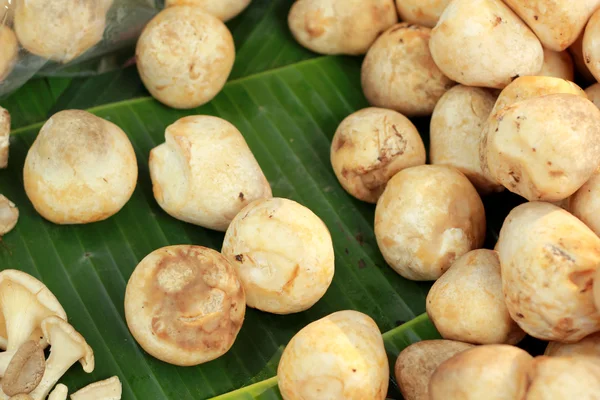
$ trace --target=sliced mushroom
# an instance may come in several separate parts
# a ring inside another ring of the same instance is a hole
[[[94,368],[94,358],[93,351],[82,336],[69,324],[60,318],[52,316],[45,319],[42,323],[42,331],[45,337],[51,346],[50,354],[46,363],[46,369],[41,382],[31,394],[32,400],[43,400],[58,381],[72,365],[79,361],[82,366],[84,371],[88,373],[92,372]]]
[[[2,381],[2,389],[5,394],[12,396],[23,393],[30,393],[39,385],[45,370],[45,358],[43,350],[36,341],[30,340],[22,344],[13,356],[4,374]]]
[[[71,395],[71,400],[120,400],[122,393],[122,386],[120,380],[116,375],[111,378],[93,383],[79,390]]]
[[[9,142],[10,128],[11,118],[9,113],[5,108],[0,107],[0,168],[6,168],[8,164],[9,150]]]
[[[0,194],[0,237],[8,233],[16,226],[19,216],[19,211],[15,204],[13,203],[3,195]]]
[[[48,400],[66,400],[67,398],[68,393],[68,389],[66,385],[62,384],[58,384],[50,394],[48,398]]]

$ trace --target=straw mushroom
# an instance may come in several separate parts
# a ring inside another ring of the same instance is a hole
[[[509,345],[482,345],[459,353],[440,364],[431,377],[429,388],[430,400],[445,400],[450,399],[473,400],[501,400],[524,399],[528,384],[527,374],[532,358],[526,351]]]
[[[400,19],[400,20],[425,26],[431,28],[435,26],[444,10],[451,1],[452,0],[396,0],[396,4]]]
[[[5,196],[0,194],[0,237],[10,232],[16,225],[18,221],[19,215],[19,211],[15,204],[8,200]]]
[[[559,78],[570,81],[574,81],[574,66],[572,58],[568,51],[555,52],[555,51],[544,49],[544,61],[542,69],[535,75],[540,76],[546,76]]]
[[[30,393],[38,386],[42,379],[45,369],[46,360],[42,349],[37,342],[31,340],[23,343],[11,358],[11,360],[3,374],[1,382],[2,390],[7,396],[13,396],[22,393]],[[0,353],[1,358],[4,353]]]
[[[335,399],[356,400],[382,400],[386,398],[389,380],[389,367],[382,336],[375,322],[368,316],[356,311],[339,311],[311,323],[298,332],[287,345],[282,355],[277,371],[278,385],[284,399],[289,400]]]
[[[576,399],[596,399],[600,390],[600,362],[595,357],[548,357],[542,356],[534,358],[529,371],[529,385],[526,400],[553,400]]]
[[[145,86],[155,99],[172,108],[185,109],[195,108],[210,101],[221,91],[232,69],[235,56],[235,49],[232,35],[222,21],[198,7],[184,6],[174,6],[165,9],[157,14],[145,27],[137,43],[136,52],[137,67],[141,78]]]
[[[224,256],[214,250],[199,246],[180,245],[160,248],[146,256],[137,266],[128,282],[125,297],[125,313],[128,326],[135,339],[145,351],[154,357],[165,362],[181,366],[191,366],[207,362],[217,358],[226,353],[232,346],[241,328],[245,313],[245,294],[234,269]]]
[[[336,176],[346,191],[358,199],[372,203],[376,203],[389,179],[399,171],[408,167],[425,164],[426,158],[425,147],[417,129],[408,118],[399,113],[392,110],[371,107],[360,110],[345,118],[339,126],[332,140],[331,155],[331,162]]]
[[[172,0],[166,0],[165,6],[168,7],[173,6],[186,5],[199,7],[218,18],[224,22],[228,21],[238,15],[247,8],[251,1],[252,0]]]
[[[568,202],[567,209],[574,215],[581,220],[598,235],[600,235],[600,169],[576,192],[568,198]]]
[[[561,356],[591,356],[600,357],[600,331],[587,336],[579,341],[573,343],[549,342],[543,355],[556,357]]]
[[[429,400],[429,383],[432,375],[439,365],[450,358],[459,353],[474,347],[474,345],[450,340],[425,340],[413,344],[404,349],[399,355],[395,364],[395,376],[399,386],[402,395],[405,400]]]
[[[0,20],[0,84],[12,71],[17,59],[19,47],[16,35],[8,26],[3,25]]]
[[[454,0],[448,5],[431,34],[429,45],[433,59],[443,73],[451,79],[464,85],[497,88],[502,88],[509,84],[515,77],[526,75],[535,75],[542,69],[544,58],[543,48],[533,32],[500,0]]]
[[[362,88],[365,96],[371,105],[378,107],[393,109],[409,117],[430,115],[439,99],[454,83],[442,73],[431,57],[429,45],[431,30],[425,27],[406,23],[401,23],[390,28],[379,37],[369,50],[362,64],[361,75]]]
[[[584,57],[583,46],[583,42],[585,31],[585,29],[573,44],[569,47],[568,52],[572,55],[576,70],[584,82],[592,83],[596,82],[595,78],[590,71],[587,65],[586,61]]]
[[[9,146],[11,118],[10,113],[4,108],[0,107],[0,169],[6,168],[8,164],[9,154]],[[0,45],[0,49],[2,48]]]
[[[102,40],[106,24],[106,15],[114,0],[89,1],[67,0],[27,0],[17,2],[14,17],[15,32],[21,45],[31,53],[47,59],[63,63],[67,63],[84,53]]]
[[[405,169],[396,174],[388,183],[376,206],[374,229],[379,248],[387,262],[394,270],[407,279],[416,280],[434,280],[440,277],[456,259],[471,250],[482,246],[485,238],[486,224],[484,208],[481,200],[476,190],[465,176],[454,168],[440,165],[424,165]]]
[[[320,218],[309,209],[291,200],[280,198],[273,198],[256,201],[247,206],[234,218],[225,235],[222,252],[236,269],[246,293],[248,306],[264,311],[279,314],[288,314],[306,310],[314,305],[326,292],[332,281],[334,273],[334,251],[331,236],[327,227]]]
[[[304,47],[317,53],[326,54],[336,54],[359,55],[366,53],[379,34],[397,22],[397,15],[393,0],[296,0],[292,6],[288,15],[288,24],[291,32],[297,41]]]
[[[135,188],[138,174],[137,162],[133,148],[126,134],[116,125],[85,111],[75,110],[66,110],[53,115],[42,127],[39,134],[27,154],[24,169],[24,184],[27,195],[38,212],[46,219],[57,224],[82,224],[104,220],[118,212],[130,198]]]
[[[600,41],[598,37],[600,34],[600,9],[595,12],[589,21],[585,30],[582,45],[584,60],[589,70],[595,78],[596,80],[600,80]]]
[[[50,394],[49,395],[48,400],[67,400],[68,390],[67,386],[63,384],[57,384]]]
[[[272,197],[271,188],[260,167],[240,132],[230,123],[222,119],[210,116],[191,116],[180,119],[166,129],[165,136],[166,142],[151,150],[149,164],[155,198],[161,207],[168,213],[175,218],[211,229],[225,231],[233,218],[244,207],[257,199]]]
[[[8,400],[32,400],[32,398],[27,394],[17,394],[17,395],[10,397],[10,399]],[[64,399],[62,398],[55,398],[49,397],[48,400],[62,400],[66,400],[66,396]]]
[[[600,107],[600,83],[596,83],[592,85],[585,89],[585,92],[589,100],[593,102],[599,109]]]
[[[548,203],[530,202],[521,205],[512,210],[502,226],[496,248],[499,254],[504,295],[510,315],[527,333],[539,339],[566,342],[575,342],[600,329],[600,314],[595,308],[592,291],[593,277],[600,263],[600,239],[581,221],[561,208]]]
[[[72,400],[120,400],[122,393],[122,386],[120,380],[116,375],[111,378],[93,383],[81,389],[70,396]]]

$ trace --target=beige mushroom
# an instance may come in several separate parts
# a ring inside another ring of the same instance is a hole
[[[569,52],[565,50],[560,52],[544,49],[544,61],[542,69],[535,75],[540,76],[546,76],[559,78],[570,81],[574,81],[574,65],[573,60]]]
[[[329,315],[306,326],[295,335],[285,348],[278,366],[277,374],[279,388],[284,399],[289,400],[330,399],[361,400],[382,400],[386,398],[389,380],[389,367],[382,336],[375,322],[368,316],[356,311],[341,311]]]
[[[429,383],[432,375],[439,365],[450,358],[459,353],[474,347],[474,345],[450,340],[426,340],[412,344],[404,349],[399,355],[395,364],[395,376],[401,392],[405,400],[429,400]]]
[[[600,170],[598,170],[580,189],[567,199],[567,210],[581,220],[598,235],[600,235]]]
[[[8,200],[5,196],[0,194],[0,237],[10,232],[16,225],[18,221],[19,215],[19,211],[15,204]]]
[[[2,390],[7,396],[14,396],[21,393],[31,393],[40,383],[45,370],[45,357],[42,349],[37,342],[31,340],[23,343],[12,357],[8,366],[4,372],[1,382]],[[0,353],[1,357],[5,353]]]
[[[281,198],[273,198],[256,201],[247,206],[234,218],[225,235],[222,251],[237,271],[245,291],[248,306],[264,311],[279,314],[288,314],[306,310],[314,305],[326,292],[332,281],[334,273],[334,250],[331,236],[327,227],[319,217],[306,207],[294,201]]]
[[[217,358],[226,353],[232,346],[241,328],[246,308],[244,291],[234,269],[224,256],[214,250],[199,246],[179,245],[160,248],[152,252],[139,263],[128,282],[125,297],[125,314],[128,326],[133,336],[143,349],[154,357],[174,365],[189,366],[204,363]]]
[[[4,81],[14,68],[18,56],[19,46],[16,35],[11,28],[0,23],[0,82]]]
[[[390,28],[380,36],[370,48],[362,64],[361,75],[362,88],[365,96],[371,105],[378,107],[393,109],[409,117],[430,115],[439,99],[454,83],[442,73],[431,57],[429,46],[431,32],[429,28],[407,23],[401,23]]]
[[[600,41],[599,37],[600,33],[600,9],[595,12],[589,21],[585,30],[582,45],[583,54],[584,60],[589,70],[595,78],[596,80],[600,80]]]
[[[182,5],[186,5],[199,7],[223,21],[226,22],[238,15],[248,7],[252,0],[175,0],[166,0],[165,5],[166,7]]]
[[[332,141],[330,157],[334,172],[344,189],[353,196],[364,201],[375,203],[385,188],[388,180],[399,171],[405,168],[425,164],[426,158],[425,147],[417,129],[408,118],[399,113],[392,110],[371,107],[360,110],[345,118],[337,129]]]
[[[456,168],[466,176],[481,194],[502,191],[504,187],[490,180],[484,173],[481,166],[479,151],[482,131],[494,105],[497,97],[489,90],[461,85],[457,85],[444,94],[437,104],[433,112],[430,125],[430,159],[432,164],[448,165]]]
[[[122,386],[120,380],[116,375],[111,378],[93,383],[81,389],[70,396],[71,400],[120,400],[122,393]]]
[[[431,28],[435,26],[444,10],[451,1],[452,0],[396,0],[397,9],[400,16],[400,20],[425,26]]]
[[[592,85],[585,89],[585,92],[589,100],[593,102],[599,109],[600,107],[600,83],[596,83]]]
[[[66,110],[55,114],[44,124],[26,157],[24,169],[24,184],[27,195],[38,212],[46,219],[57,224],[82,224],[104,220],[118,212],[130,198],[136,186],[138,173],[137,163],[133,147],[126,134],[116,125],[85,111],[75,110]]]
[[[141,78],[145,86],[155,99],[172,108],[188,109],[197,107],[210,101],[221,91],[232,69],[235,56],[235,49],[232,35],[222,21],[198,7],[184,6],[167,7],[155,16],[146,26],[137,42],[136,53],[137,67]]]
[[[42,379],[39,385],[30,394],[33,400],[42,400],[46,398],[59,379],[63,376],[72,365],[78,362],[82,365],[83,369],[86,373],[91,373],[95,367],[93,351],[82,336],[69,324],[59,317],[52,316],[45,319],[42,323],[42,329],[44,336],[51,345],[50,354],[46,362],[46,368]]]
[[[243,208],[254,200],[272,197],[270,185],[242,135],[235,126],[220,118],[209,116],[191,116],[180,119],[166,129],[165,136],[166,142],[151,150],[149,164],[155,198],[161,207],[168,213],[175,218],[211,229],[225,231],[234,217]]]
[[[32,398],[27,394],[17,394],[17,395],[10,397],[9,400],[32,400]],[[64,400],[62,399],[58,399],[50,398],[47,400]],[[66,400],[66,399],[67,398],[63,399]]]
[[[576,399],[580,400],[597,398],[600,391],[600,361],[594,357],[546,357],[542,356],[534,358],[529,373],[530,384],[525,400],[553,400]]]
[[[483,345],[459,353],[444,362],[436,369],[431,378],[429,386],[430,400],[446,400],[450,399],[471,400],[506,400],[523,399],[527,390],[528,383],[527,374],[532,358],[527,352],[516,347],[505,345]]]
[[[574,343],[549,342],[546,348],[544,355],[553,357],[564,356],[587,356],[600,357],[600,331],[587,336],[579,341]]]
[[[507,306],[511,316],[527,333],[539,339],[566,342],[575,342],[600,329],[600,314],[595,308],[592,291],[593,277],[600,263],[600,239],[583,222],[559,207],[547,203],[532,202],[521,205],[512,210],[502,226],[496,247],[500,260],[503,289]]]
[[[397,22],[397,16],[393,0],[296,0],[292,6],[288,15],[288,24],[291,32],[297,41],[304,47],[321,54],[337,54],[358,55],[366,53],[379,34]]]
[[[389,182],[376,207],[374,229],[379,248],[387,262],[394,270],[407,279],[416,280],[436,280],[448,269],[455,259],[475,248],[479,248],[483,245],[486,227],[485,214],[482,202],[476,190],[465,176],[454,168],[440,165],[424,165],[405,169],[396,174]]]
[[[8,163],[9,155],[10,133],[11,117],[9,111],[1,107],[0,108],[0,169],[7,167]],[[0,45],[0,49],[2,48]]]
[[[583,46],[583,42],[585,30],[579,36],[575,42],[570,46],[568,50],[572,56],[577,71],[581,77],[583,81],[591,83],[596,81],[594,77],[590,71],[584,58]]]
[[[55,387],[49,395],[48,400],[67,400],[68,390],[67,386],[63,384],[59,384],[55,386]]]

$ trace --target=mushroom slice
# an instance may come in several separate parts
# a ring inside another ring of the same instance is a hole
[[[19,217],[19,211],[15,204],[13,203],[3,195],[0,194],[0,237],[8,233],[15,227]]]
[[[9,113],[5,108],[0,107],[0,168],[6,168],[8,163],[9,151],[9,142],[10,126],[11,118]]]
[[[66,400],[67,398],[68,393],[68,389],[66,385],[62,384],[58,384],[50,394],[48,398],[48,400]]]
[[[41,282],[35,278],[23,272],[15,270],[5,270],[0,273],[0,307],[5,320],[7,336],[7,351],[16,350],[29,339],[39,339],[42,348],[47,347],[39,328],[43,320],[47,317],[55,315],[65,320],[67,319],[66,313],[59,302],[49,289]]]
[[[94,367],[94,358],[93,351],[82,336],[69,324],[60,318],[52,316],[45,319],[42,323],[42,331],[51,346],[50,354],[46,363],[46,369],[41,382],[37,388],[31,394],[33,400],[44,400],[52,388],[56,383],[66,372],[70,367],[78,361],[80,362],[85,372],[89,373],[93,371]]]
[[[120,380],[116,375],[111,378],[93,383],[79,390],[71,395],[71,400],[120,400],[122,393],[122,386]]]
[[[2,389],[5,394],[11,396],[23,393],[30,393],[39,385],[45,370],[45,357],[42,349],[37,342],[30,340],[21,345],[12,358],[4,374],[2,381]]]

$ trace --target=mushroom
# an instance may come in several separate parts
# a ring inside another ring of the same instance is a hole
[[[590,83],[596,82],[595,78],[590,71],[584,58],[583,46],[583,42],[585,29],[579,36],[575,42],[570,46],[568,50],[572,56],[576,69],[583,81]]]
[[[525,400],[533,400],[596,399],[600,390],[600,363],[596,357],[549,357],[542,356],[534,358],[529,371],[529,386]]]
[[[256,200],[247,206],[234,218],[225,235],[222,251],[237,271],[245,291],[248,306],[264,311],[279,314],[288,314],[306,310],[313,306],[326,292],[332,281],[334,273],[334,250],[331,236],[327,227],[320,218],[309,209],[294,201],[281,198]]]
[[[332,141],[330,157],[334,172],[344,189],[353,196],[364,201],[375,203],[385,188],[388,180],[399,171],[408,167],[425,164],[426,158],[425,147],[417,129],[408,118],[399,113],[392,110],[371,107],[360,110],[345,118],[337,129]]]
[[[71,400],[120,400],[122,393],[122,386],[120,380],[116,375],[111,378],[93,383],[79,390],[71,395]]]
[[[448,165],[456,168],[466,176],[481,194],[502,191],[504,187],[490,180],[483,172],[480,161],[479,150],[482,130],[491,112],[497,97],[490,90],[479,88],[457,85],[444,94],[435,107],[430,124],[430,159],[432,164]]]
[[[565,50],[560,52],[544,49],[544,61],[542,69],[535,75],[540,76],[546,76],[559,78],[570,81],[574,81],[574,66],[572,58],[568,51]]]
[[[581,221],[566,211],[551,204],[539,202],[529,202],[521,205],[512,210],[502,226],[496,248],[499,254],[503,289],[507,307],[512,318],[530,335],[540,339],[567,342],[576,342],[588,335],[600,330],[600,315],[594,304],[592,289],[594,275],[600,264],[600,239]]]
[[[411,23],[422,25],[431,28],[435,26],[444,10],[451,1],[452,0],[396,0],[397,9],[401,20]]]
[[[165,135],[166,142],[151,150],[149,161],[150,174],[152,179],[154,195],[161,208],[175,218],[211,229],[225,231],[234,217],[243,208],[256,199],[272,197],[270,185],[242,135],[235,126],[220,118],[209,116],[191,116],[180,119],[166,128]]]
[[[198,7],[184,6],[176,6],[167,8],[160,12],[147,24],[138,40],[136,50],[137,69],[145,86],[155,99],[172,108],[185,109],[195,108],[210,101],[221,91],[232,69],[235,56],[235,49],[232,35],[222,21]]]
[[[426,305],[427,313],[437,329],[444,338],[476,344],[516,344],[524,338],[525,334],[511,318],[504,300],[500,270],[500,264],[497,253],[491,250],[482,249],[469,252],[457,259],[452,265],[432,286],[427,296]]]
[[[365,96],[371,105],[378,107],[393,109],[409,117],[430,115],[438,101],[446,91],[455,84],[442,73],[431,57],[429,44],[432,29],[412,24],[402,23],[391,27],[380,36],[370,48],[362,64],[361,75],[362,88]]]
[[[474,347],[474,345],[450,340],[425,340],[413,344],[404,349],[399,355],[395,364],[395,376],[404,400],[429,400],[429,383],[432,375],[439,365],[450,358],[459,353]]]
[[[585,89],[585,92],[589,100],[593,102],[599,109],[600,107],[600,83],[596,83],[592,85]]]
[[[63,384],[57,384],[50,394],[48,398],[48,400],[67,400],[68,390],[67,386]]]
[[[27,394],[17,394],[17,395],[10,397],[9,400],[32,400],[32,398]],[[47,400],[64,400],[62,399],[50,398]],[[63,399],[66,400],[66,399],[67,398]]]
[[[125,297],[125,314],[128,326],[133,336],[143,349],[154,357],[165,362],[181,366],[189,366],[204,363],[217,358],[226,353],[232,346],[241,328],[245,313],[245,294],[234,269],[224,256],[214,250],[199,246],[180,245],[161,248],[152,252],[139,263],[128,282]]]
[[[440,364],[431,377],[429,388],[430,400],[445,400],[450,399],[473,400],[501,400],[524,399],[528,384],[527,374],[532,358],[527,352],[514,346],[504,345],[482,345],[461,352]]]
[[[8,200],[5,196],[0,194],[0,237],[10,232],[16,225],[18,221],[19,215],[19,211],[15,204]]]
[[[94,46],[102,40],[106,24],[106,15],[111,5],[113,0],[88,1],[70,0],[27,0],[17,2],[14,17],[15,32],[21,45],[30,52],[41,57],[62,63],[66,63],[76,58]]]
[[[37,342],[30,340],[22,344],[11,358],[7,368],[3,372],[2,382],[1,380],[2,391],[9,396],[14,396],[21,393],[30,393],[38,386],[42,379],[45,369],[45,357],[42,349]],[[3,358],[4,353],[0,353],[0,358]]]
[[[285,348],[278,366],[277,375],[279,388],[284,399],[289,400],[330,399],[363,400],[382,400],[386,398],[389,380],[389,367],[382,336],[376,324],[368,315],[355,311],[339,311],[307,325],[294,336]]]
[[[561,356],[589,356],[600,357],[600,331],[587,336],[579,341],[574,343],[549,342],[543,355],[556,357]]]
[[[10,134],[11,117],[9,111],[1,107],[0,108],[0,169],[7,167],[8,163],[9,156]],[[0,50],[4,47],[0,46]],[[2,59],[0,54],[0,60]]]
[[[544,58],[543,48],[533,32],[500,0],[454,0],[448,5],[431,34],[429,45],[433,59],[442,72],[451,79],[464,85],[497,88],[502,88],[509,84],[515,77],[526,75],[534,75],[542,69]]]
[[[137,182],[138,171],[135,153],[127,135],[116,125],[85,111],[77,110],[66,110],[54,114],[42,127],[39,134],[27,154],[24,167],[24,182],[26,193],[38,213],[48,220],[57,224],[82,224],[104,220],[117,213],[131,197]]]
[[[166,0],[165,7],[184,5],[199,7],[218,18],[224,22],[228,21],[238,15],[247,8],[251,1],[252,0],[220,0],[216,1],[212,0]]]
[[[365,54],[379,34],[397,22],[397,15],[393,0],[296,0],[292,6],[288,15],[288,24],[291,32],[296,40],[304,47],[317,53],[333,55],[337,54],[358,55]]]
[[[46,368],[42,379],[39,385],[30,394],[33,400],[43,400],[61,377],[65,374],[70,367],[77,362],[80,362],[85,372],[90,374],[94,369],[94,358],[93,351],[82,336],[69,324],[61,318],[52,316],[45,319],[42,323],[42,329],[44,336],[51,345],[50,354],[46,362]]]
[[[379,248],[388,264],[403,277],[413,280],[434,280],[440,277],[457,258],[473,249],[482,247],[485,238],[486,224],[484,208],[478,193],[466,177],[455,168],[439,165],[425,165],[405,169],[396,174],[388,183],[376,206],[374,229]]]
[[[598,235],[600,235],[600,170],[598,170],[580,189],[567,199],[567,210],[581,220]]]
[[[597,38],[600,34],[600,9],[594,13],[588,23],[584,33],[582,45],[583,55],[587,67],[596,80],[600,80],[600,39]]]
[[[12,29],[4,25],[0,22],[0,84],[11,73],[16,63],[19,49],[19,45],[15,34]]]

